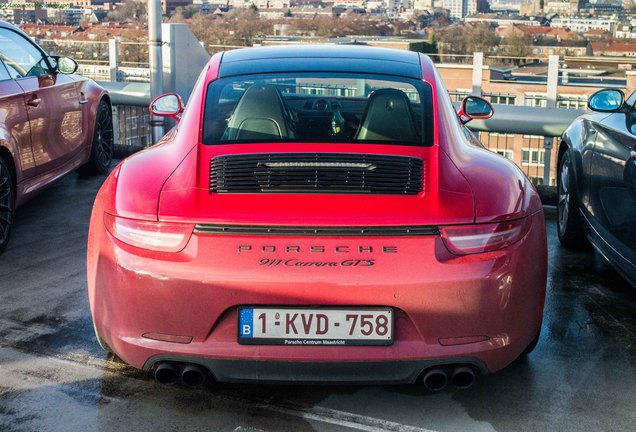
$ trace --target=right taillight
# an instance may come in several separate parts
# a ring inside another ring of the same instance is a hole
[[[526,218],[503,222],[484,224],[478,224],[455,226],[441,226],[440,229],[441,236],[446,246],[451,253],[459,255],[480,253],[492,251],[504,248],[513,244],[523,238],[530,228],[531,222],[531,218]]]

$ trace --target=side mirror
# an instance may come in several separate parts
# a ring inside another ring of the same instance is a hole
[[[152,115],[162,117],[169,117],[177,121],[179,121],[184,108],[182,100],[178,94],[172,93],[167,93],[159,96],[152,101],[149,107],[149,110]]]
[[[49,60],[52,64],[56,72],[64,74],[72,74],[76,72],[78,68],[78,63],[73,59],[69,57],[63,56],[54,56],[49,58]]]
[[[620,110],[623,106],[625,98],[623,91],[616,89],[603,89],[592,94],[588,100],[588,108],[594,111],[605,113],[615,112]]]
[[[458,114],[460,121],[465,124],[474,119],[483,120],[491,118],[494,114],[494,110],[491,104],[483,98],[475,96],[467,96],[462,102],[462,104]]]

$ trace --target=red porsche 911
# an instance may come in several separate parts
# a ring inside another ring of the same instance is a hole
[[[477,375],[497,371],[534,348],[540,335],[546,284],[546,238],[542,206],[534,187],[514,164],[480,146],[464,129],[463,122],[492,116],[492,107],[482,99],[468,96],[457,114],[430,59],[419,53],[358,46],[253,47],[214,55],[200,76],[185,111],[177,94],[163,95],[152,102],[151,112],[180,120],[177,127],[153,147],[124,160],[107,178],[96,199],[91,220],[88,245],[88,278],[90,305],[99,342],[133,367],[153,372],[159,383],[198,386],[208,378],[222,382],[421,383],[432,390],[470,387]]]

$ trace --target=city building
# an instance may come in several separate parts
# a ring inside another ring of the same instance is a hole
[[[457,19],[461,19],[469,15],[475,14],[477,11],[477,4],[476,0],[442,0],[442,8],[449,10],[451,17]]]
[[[593,18],[589,17],[585,18],[573,17],[557,17],[551,20],[551,27],[558,28],[568,28],[579,33],[584,33],[593,29],[598,30],[602,30],[613,33],[619,21],[614,17]]]
[[[607,56],[630,57],[636,57],[636,42],[628,42],[613,41],[609,42],[592,42],[591,44],[593,55],[598,56]]]

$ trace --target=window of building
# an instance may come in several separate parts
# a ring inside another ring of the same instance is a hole
[[[522,148],[522,157],[521,161],[522,165],[529,166],[544,166],[545,149],[534,149]]]
[[[448,91],[449,96],[450,96],[453,101],[462,101],[466,96],[470,96],[472,93],[472,91],[467,89],[457,89],[452,91]]]
[[[516,100],[516,96],[513,94],[509,94],[487,93],[483,93],[483,97],[489,101],[494,104],[504,104],[515,105]]]
[[[524,106],[543,107],[547,107],[547,93],[534,93],[526,92],[524,98]]]
[[[514,138],[516,134],[506,133],[491,132],[487,134],[492,137],[503,137]]]
[[[578,109],[586,109],[587,105],[588,97],[587,95],[580,95],[564,94],[559,96],[557,102],[557,108]]]
[[[497,150],[493,150],[498,154],[499,154],[512,161],[514,161],[514,152],[513,150],[505,149],[499,149]]]

